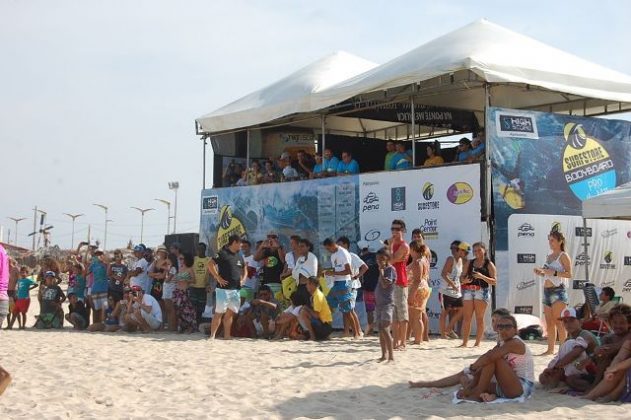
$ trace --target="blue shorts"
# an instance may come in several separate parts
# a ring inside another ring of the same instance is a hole
[[[523,393],[517,398],[529,398],[532,394],[534,387],[534,383],[527,379],[520,377],[519,376],[519,380],[522,386]],[[496,396],[499,398],[508,398],[503,393],[499,385],[500,384],[496,384]]]
[[[215,313],[222,314],[229,310],[236,314],[239,313],[240,303],[240,295],[239,290],[233,289],[222,289],[218,288],[216,291],[216,296]]]
[[[462,297],[463,301],[470,301],[475,300],[484,301],[488,303],[490,300],[491,295],[490,294],[490,288],[480,288],[478,289],[468,288],[462,286]]]
[[[349,283],[345,281],[336,281],[327,296],[327,301],[331,309],[334,310],[338,309],[344,313],[348,313],[352,311],[354,307],[354,304],[352,290]]]
[[[555,302],[560,301],[567,305],[569,301],[567,292],[564,286],[560,286],[558,287],[554,287],[544,288],[544,293],[543,304],[546,306],[551,307]]]

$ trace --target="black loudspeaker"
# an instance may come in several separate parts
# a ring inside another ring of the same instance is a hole
[[[190,253],[194,256],[197,255],[196,249],[199,242],[199,233],[183,233],[181,234],[175,234],[165,235],[164,243],[168,250],[171,244],[178,242],[181,246],[181,251]]]

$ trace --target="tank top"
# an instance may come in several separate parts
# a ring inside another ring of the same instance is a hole
[[[472,281],[466,285],[471,286],[478,286],[482,288],[488,288],[489,284],[485,281],[481,279],[472,278],[473,268],[479,273],[488,277],[490,277],[489,269],[488,268],[488,263],[491,261],[487,258],[485,258],[482,267],[474,267],[475,258],[469,261],[467,276],[473,279]]]
[[[406,287],[408,286],[407,269],[406,265],[407,257],[404,261],[398,262],[392,264],[394,267],[397,275],[396,286]],[[392,254],[394,255],[401,246],[407,242],[402,241],[392,245]]]
[[[439,291],[441,294],[455,298],[459,298],[463,296],[460,289],[460,277],[462,273],[463,265],[462,258],[455,262],[455,257],[451,272],[449,275],[449,277],[459,290],[455,290],[449,287],[449,285],[441,276],[441,286]]]
[[[564,252],[561,252],[555,260],[548,262],[551,256],[548,256],[547,261],[545,267],[557,271],[566,271],[560,261],[560,257],[563,255],[568,255]],[[556,287],[560,287],[562,286],[567,288],[568,282],[569,279],[563,277],[553,276],[546,276],[544,280],[548,280]]]
[[[518,335],[513,338],[525,344],[525,353],[523,354],[507,353],[504,357],[509,365],[518,377],[534,382],[534,362],[532,354],[527,344],[526,345]]]

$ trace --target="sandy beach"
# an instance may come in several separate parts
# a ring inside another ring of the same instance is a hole
[[[460,342],[437,339],[422,347],[411,347],[405,353],[396,353],[397,361],[393,364],[380,364],[375,361],[379,354],[377,337],[355,341],[339,338],[323,343],[290,341],[274,342],[246,339],[210,342],[200,335],[103,333],[66,331],[1,331],[0,338],[3,348],[1,363],[13,376],[13,383],[0,399],[0,411],[3,419],[176,418],[198,419],[207,418],[334,418],[338,419],[387,418],[627,418],[629,407],[612,404],[603,405],[537,389],[533,398],[525,403],[451,405],[451,390],[409,389],[406,381],[415,378],[433,379],[457,371],[494,345],[486,341],[480,349],[454,349]],[[540,372],[550,358],[537,357],[535,371]],[[532,344],[534,354],[544,351],[544,344]]]

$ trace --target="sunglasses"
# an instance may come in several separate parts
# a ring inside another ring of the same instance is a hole
[[[511,324],[496,324],[496,328],[499,330],[506,330],[514,328],[515,327]]]

